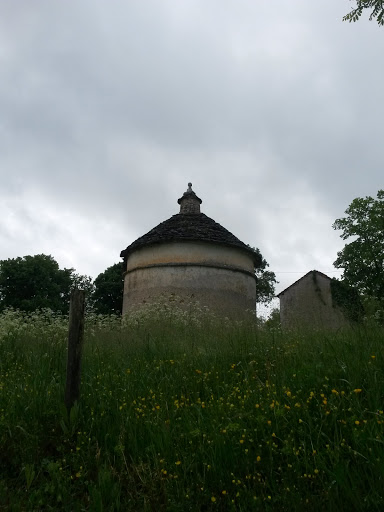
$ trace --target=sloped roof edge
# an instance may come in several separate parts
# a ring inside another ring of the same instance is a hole
[[[324,277],[330,280],[332,280],[333,279],[320,271],[314,270],[312,270],[308,272],[303,276],[286,288],[278,294],[275,296],[278,298],[282,295],[288,290],[296,285],[301,281],[311,274],[314,273],[315,273]]]

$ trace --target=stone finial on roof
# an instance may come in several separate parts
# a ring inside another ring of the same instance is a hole
[[[188,188],[181,198],[178,199],[178,204],[180,204],[180,214],[200,214],[200,205],[202,201],[195,193],[192,189],[192,183],[188,183]]]

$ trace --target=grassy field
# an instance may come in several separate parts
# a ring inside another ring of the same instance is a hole
[[[68,320],[48,312],[27,316],[9,310],[0,316],[0,510],[21,511],[69,510],[118,511],[249,511],[256,510],[366,511],[384,510],[384,331],[373,325],[343,333],[282,333],[277,330],[214,320],[207,314],[176,313],[172,308],[153,309],[146,317],[133,318],[123,326],[117,318],[88,317],[86,326],[80,399],[68,418],[63,404]]]

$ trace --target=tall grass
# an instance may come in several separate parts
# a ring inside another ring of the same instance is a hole
[[[188,511],[205,510],[238,511],[261,510],[384,510],[384,379],[383,330],[375,326],[365,326],[346,332],[309,332],[283,333],[278,330],[261,329],[252,324],[220,321],[204,312],[180,311],[163,305],[121,323],[117,317],[87,317],[82,370],[81,397],[68,417],[63,405],[68,319],[45,312],[31,316],[8,310],[0,318],[0,510]]]

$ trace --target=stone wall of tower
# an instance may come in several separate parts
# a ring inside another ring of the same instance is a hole
[[[238,318],[243,316],[246,311],[255,313],[256,297],[256,284],[254,274],[252,257],[246,252],[236,248],[198,242],[174,242],[166,244],[160,244],[142,248],[132,253],[128,258],[125,276],[123,310],[123,315],[146,305],[158,301],[162,297],[177,297],[181,305],[187,306],[190,302],[198,301],[202,306],[206,306],[212,311],[221,315]]]

